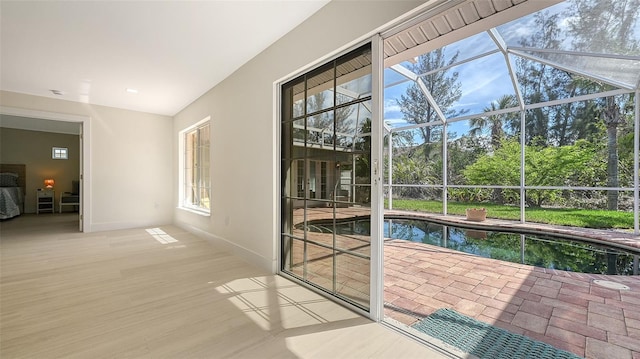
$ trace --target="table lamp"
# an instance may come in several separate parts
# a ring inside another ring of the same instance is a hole
[[[44,182],[45,187],[48,189],[49,189],[53,188],[54,184],[55,183],[53,179],[45,179]]]

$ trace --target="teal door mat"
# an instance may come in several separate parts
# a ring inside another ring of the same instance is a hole
[[[527,359],[575,359],[580,357],[572,353],[558,349],[548,344],[517,334],[511,333],[505,330],[468,317],[450,309],[440,309],[412,326],[416,330],[423,332],[465,352],[482,359],[512,359],[516,358]]]

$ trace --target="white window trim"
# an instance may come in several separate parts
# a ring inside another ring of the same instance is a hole
[[[68,158],[68,148],[66,147],[52,147],[52,159],[57,160],[67,160]]]
[[[206,209],[190,206],[185,204],[184,188],[185,186],[185,171],[184,167],[185,163],[185,134],[208,122],[211,127],[211,116],[208,116],[198,122],[178,132],[179,153],[178,156],[178,171],[179,175],[178,182],[178,206],[177,208],[185,211],[204,216],[211,216],[211,209]]]

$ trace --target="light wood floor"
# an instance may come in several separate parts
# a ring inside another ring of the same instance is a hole
[[[381,325],[370,321],[286,279],[266,273],[187,232],[173,226],[164,226],[149,233],[145,228],[84,234],[77,231],[77,214],[25,215],[0,223],[0,358],[147,358],[218,358],[227,357],[250,358],[415,358],[441,358],[445,356]]]

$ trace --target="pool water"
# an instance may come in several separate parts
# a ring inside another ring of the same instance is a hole
[[[398,219],[387,219],[384,223],[384,238],[399,239],[443,247],[483,257],[547,268],[584,273],[622,275],[639,275],[640,253],[633,253],[608,246],[554,237],[542,234],[535,235],[472,229],[440,224],[422,220]],[[344,235],[354,234],[369,235],[370,223],[367,219],[360,221],[337,222],[334,233]],[[322,230],[326,233],[334,232],[332,224],[325,224]]]

